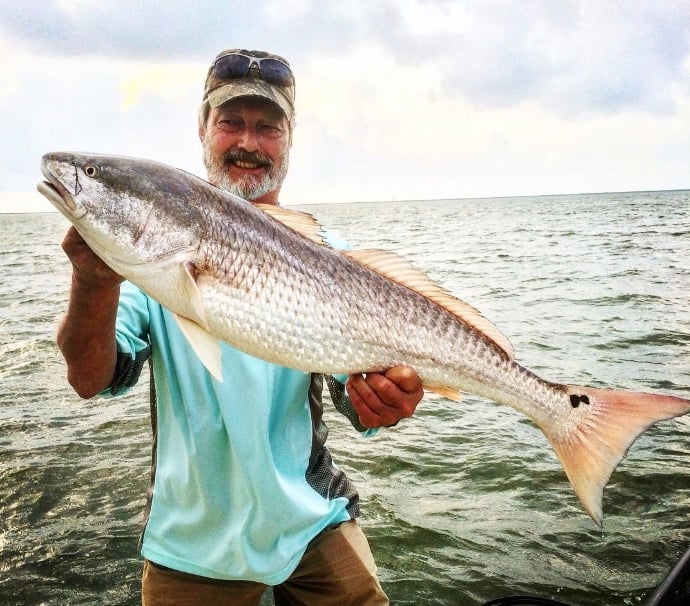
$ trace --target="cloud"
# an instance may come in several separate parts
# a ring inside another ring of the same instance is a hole
[[[201,98],[201,91],[206,73],[201,69],[199,64],[188,63],[162,64],[140,63],[142,64],[131,64],[128,70],[119,77],[118,88],[120,95],[120,109],[125,110],[131,110],[142,102],[142,98],[148,95],[156,96],[159,103],[176,103],[184,99],[188,90],[196,88],[199,92],[199,103]]]
[[[34,189],[40,156],[50,150],[69,149],[150,157],[204,175],[196,133],[196,112],[208,63],[222,48],[264,48],[288,57],[297,75],[297,129],[285,199],[300,201],[442,197],[687,186],[690,128],[690,3],[598,0],[400,0],[317,2],[313,0],[201,1],[187,5],[159,0],[144,3],[124,0],[46,0],[38,4],[0,0],[0,52],[9,59],[0,64],[0,188],[20,190]]]
[[[509,106],[533,99],[562,114],[585,113],[611,113],[633,107],[652,112],[673,111],[672,87],[681,79],[684,61],[690,56],[690,2],[661,3],[633,0],[624,3],[598,0],[565,1],[537,0],[529,2],[492,1],[408,0],[402,3],[401,19],[383,33],[384,43],[403,64],[435,64],[443,67],[441,77],[447,94],[459,96],[479,106]]]
[[[298,67],[316,57],[343,57],[361,45],[376,44],[391,54],[401,66],[435,68],[445,93],[479,106],[505,107],[534,100],[563,114],[610,113],[633,107],[656,113],[674,111],[673,88],[681,79],[684,61],[690,56],[690,2],[665,2],[597,0],[534,0],[518,3],[511,0],[382,0],[378,2],[344,0],[334,3],[299,0],[234,1],[200,0],[191,8],[161,0],[134,2],[111,0],[63,0],[42,3],[39,11],[35,4],[0,1],[0,30],[29,48],[64,56],[94,55],[121,60],[169,61],[182,59],[205,61],[227,46],[270,48],[286,56]],[[364,73],[371,65],[366,61],[358,66]]]
[[[42,2],[39,9],[35,3],[18,3],[11,0],[0,0],[0,31],[29,49],[67,57],[89,55],[120,59],[168,60],[180,59],[208,60],[220,50],[230,47],[272,49],[279,53],[285,48],[295,48],[298,57],[300,45],[295,45],[296,40],[310,47],[326,49],[355,41],[357,33],[347,15],[339,7],[312,1],[198,0],[192,4],[172,3],[167,0],[149,0],[145,2],[121,0],[58,0]]]
[[[35,3],[15,3],[10,0],[0,3],[1,29],[5,34],[22,43],[25,48],[47,52],[54,56],[74,56],[93,55],[105,57],[155,59],[201,55],[203,46],[195,32],[208,31],[218,31],[224,20],[218,18],[218,3],[201,0],[195,3],[194,10],[179,10],[177,4],[156,0],[145,2],[117,2],[110,0],[62,0],[41,3],[40,8]]]
[[[207,62],[152,63],[130,60],[108,60],[86,55],[65,58],[43,57],[37,61],[33,54],[14,51],[11,65],[0,68],[3,82],[12,82],[11,91],[0,94],[0,141],[0,182],[4,190],[24,190],[32,187],[38,177],[38,164],[43,153],[56,150],[77,150],[149,157],[197,171],[200,166],[196,144],[196,109],[200,102]]]

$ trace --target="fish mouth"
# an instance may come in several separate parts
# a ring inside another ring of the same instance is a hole
[[[43,164],[41,170],[46,180],[42,181],[37,184],[37,190],[45,197],[59,210],[73,217],[77,218],[84,214],[83,209],[81,215],[79,213],[79,208],[72,196],[49,169]]]

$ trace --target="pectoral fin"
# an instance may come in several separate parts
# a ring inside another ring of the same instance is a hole
[[[195,319],[190,319],[177,314],[173,314],[181,331],[200,360],[217,381],[222,382],[221,359],[220,343],[217,338],[209,333],[205,307],[198,286],[199,271],[193,263],[185,262],[182,266],[184,278],[183,287]]]
[[[183,266],[186,279],[185,286],[187,297],[201,326],[206,329],[208,328],[205,309],[201,295],[198,288],[197,281],[199,273],[194,263],[186,262]]]
[[[219,340],[196,323],[175,313],[175,318],[180,329],[186,338],[193,350],[207,369],[214,377],[217,381],[222,382],[221,357],[221,352]]]

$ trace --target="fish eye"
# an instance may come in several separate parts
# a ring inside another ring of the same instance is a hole
[[[86,164],[83,168],[85,175],[92,178],[97,176],[99,172],[98,166],[94,164]]]

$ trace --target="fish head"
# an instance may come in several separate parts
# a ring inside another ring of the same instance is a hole
[[[89,246],[105,263],[126,278],[133,279],[138,270],[150,272],[152,264],[160,266],[183,262],[193,262],[192,255],[199,243],[200,219],[194,189],[199,179],[185,172],[153,161],[117,156],[63,152],[53,152],[42,156],[41,170],[46,180],[38,184],[38,190],[73,224]]]

